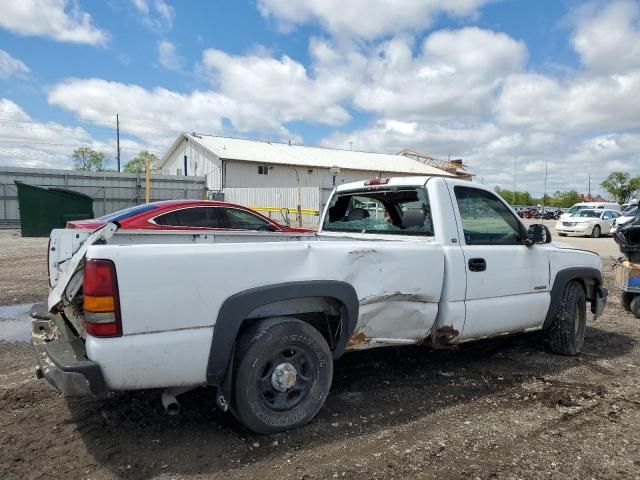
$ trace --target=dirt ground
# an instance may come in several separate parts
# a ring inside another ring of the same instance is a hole
[[[161,407],[159,390],[119,394],[105,400],[66,399],[33,374],[35,358],[28,342],[0,342],[0,479],[73,478],[102,479],[121,478],[144,479],[329,478],[390,479],[636,479],[640,478],[640,321],[620,308],[608,268],[606,281],[612,295],[604,317],[589,324],[584,354],[578,357],[560,357],[549,352],[541,335],[535,334],[474,343],[451,351],[434,351],[424,347],[391,348],[348,354],[336,364],[333,388],[324,408],[312,423],[295,431],[269,436],[254,435],[242,428],[231,415],[218,412],[211,389],[199,389],[181,396],[182,410],[179,416],[168,417]],[[46,290],[46,270],[42,257],[47,242],[15,239],[0,230],[0,304],[41,300]]]
[[[0,305],[8,305],[38,301],[42,301],[48,293],[47,274],[47,250],[48,238],[22,238],[19,230],[5,229],[0,229]]]

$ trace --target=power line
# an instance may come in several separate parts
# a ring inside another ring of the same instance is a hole
[[[68,144],[48,142],[35,142],[28,140],[11,139],[7,139],[0,137],[0,143],[11,143],[31,145],[59,146],[72,147],[87,146],[96,149],[111,149],[111,147],[105,146],[93,146],[87,142],[72,144]],[[126,150],[140,151],[140,148],[126,147],[120,147],[121,149]],[[164,152],[154,150],[146,149],[142,149],[148,151],[152,153],[156,153],[163,154]]]

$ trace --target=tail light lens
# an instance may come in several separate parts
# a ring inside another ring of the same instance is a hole
[[[111,260],[92,259],[87,261],[84,269],[83,286],[83,300],[87,334],[97,337],[117,337],[122,335],[118,290],[115,266]]]
[[[370,186],[381,185],[385,185],[389,183],[390,179],[388,178],[376,178],[374,179],[366,180],[363,185]]]

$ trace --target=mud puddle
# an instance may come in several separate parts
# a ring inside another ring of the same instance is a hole
[[[26,342],[30,341],[31,327],[31,319],[30,312],[34,304],[21,304],[5,306],[0,306],[0,340]]]

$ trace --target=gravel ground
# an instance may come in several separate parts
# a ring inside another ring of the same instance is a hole
[[[336,363],[333,389],[323,410],[312,423],[296,431],[269,436],[254,435],[242,428],[231,416],[217,411],[211,389],[198,389],[181,396],[182,410],[178,417],[166,416],[160,404],[159,391],[121,393],[104,400],[66,399],[33,374],[35,358],[28,342],[0,342],[0,475],[1,479],[72,478],[109,479],[291,478],[530,479],[640,479],[640,321],[620,308],[608,268],[606,280],[612,294],[604,317],[589,324],[584,354],[578,357],[562,357],[549,353],[540,334],[525,335],[469,344],[453,351],[434,351],[424,347],[389,348],[349,354]],[[47,241],[22,239],[0,231],[0,292],[13,291],[0,302],[42,300],[47,271],[42,258]]]

